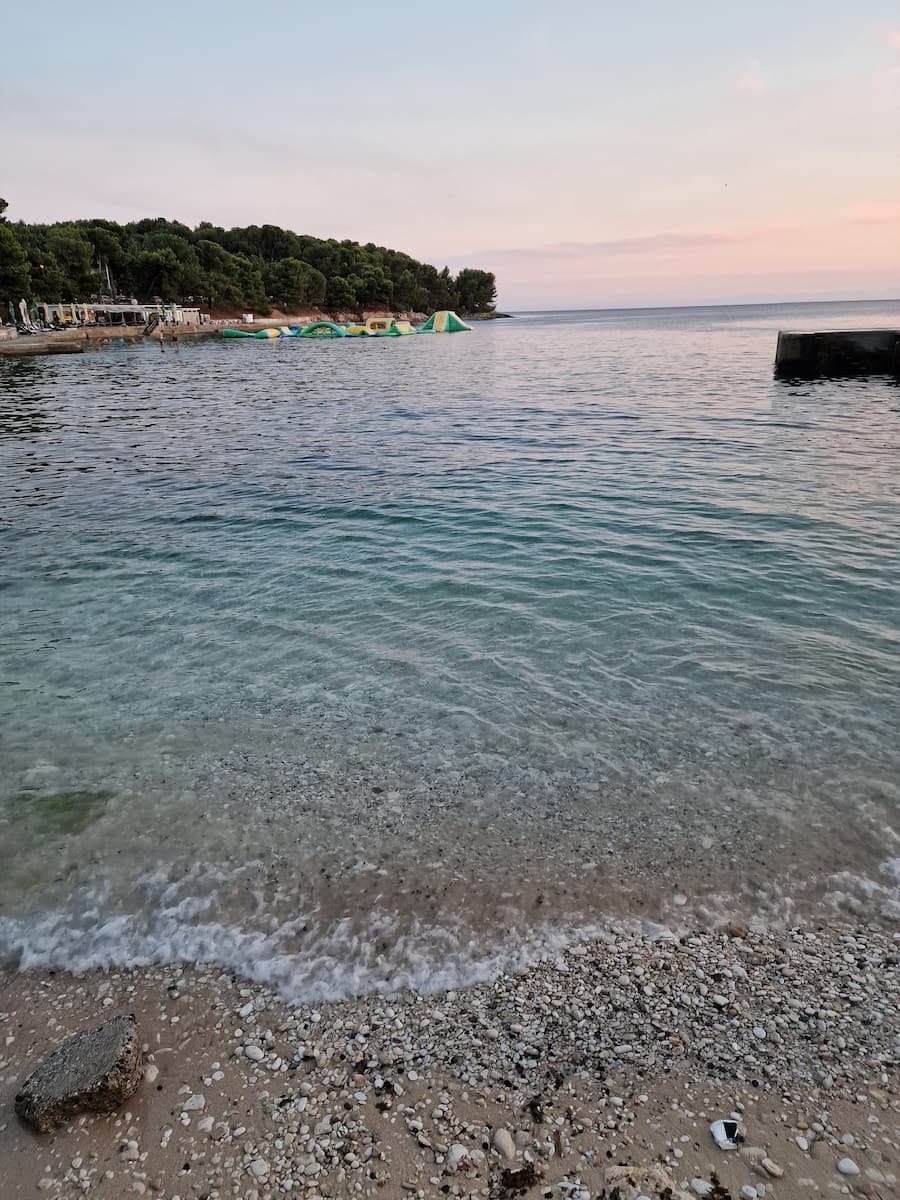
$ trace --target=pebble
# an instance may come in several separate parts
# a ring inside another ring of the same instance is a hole
[[[266,1161],[260,1158],[256,1158],[250,1164],[248,1170],[254,1177],[261,1180],[267,1177],[269,1173],[269,1167]]]
[[[769,1157],[764,1157],[761,1161],[761,1165],[764,1171],[772,1178],[781,1178],[784,1174],[784,1169]]]
[[[257,1045],[248,1045],[244,1047],[244,1054],[250,1061],[259,1062],[263,1060],[265,1056],[263,1051]]]
[[[492,1141],[495,1148],[503,1157],[510,1161],[514,1160],[516,1156],[516,1147],[512,1136],[507,1129],[500,1127],[494,1131]]]
[[[467,1161],[467,1152],[465,1147],[458,1142],[450,1146],[447,1156],[447,1168],[450,1173],[456,1173],[462,1164]]]
[[[840,1174],[847,1176],[854,1176],[859,1175],[860,1169],[856,1163],[850,1157],[843,1157],[837,1164],[837,1169]]]

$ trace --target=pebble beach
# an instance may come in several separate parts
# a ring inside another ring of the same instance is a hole
[[[679,937],[660,925],[575,945],[561,955],[461,991],[359,997],[327,1006],[287,1005],[267,989],[216,968],[173,966],[72,974],[35,971],[4,977],[0,1014],[5,1037],[0,1071],[0,1195],[158,1196],[167,1200],[280,1197],[558,1197],[576,1200],[703,1197],[894,1196],[900,1175],[900,934],[873,927],[809,926],[771,935],[736,926]],[[12,1116],[12,1096],[35,1061],[68,1034],[119,1013],[135,1013],[144,1043],[143,1081],[133,1099],[111,1116],[80,1116],[50,1136],[34,1135]],[[737,1122],[737,1147],[721,1150],[709,1130],[717,1119]]]

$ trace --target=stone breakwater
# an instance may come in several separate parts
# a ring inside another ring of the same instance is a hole
[[[72,1196],[244,1197],[434,1196],[649,1197],[791,1197],[827,1192],[883,1198],[899,1194],[900,1156],[900,935],[870,929],[798,931],[765,937],[734,927],[726,934],[620,936],[575,947],[560,957],[469,989],[432,995],[372,996],[329,1006],[288,1006],[264,988],[216,970],[156,967],[74,977],[35,973],[9,977],[0,1002],[6,1041],[0,1062],[0,1194]],[[118,1011],[136,1012],[144,1040],[144,1083],[122,1111],[107,1117],[84,1116],[42,1141],[25,1132],[12,1115],[12,1095],[34,1061],[64,1036]],[[719,1149],[709,1124],[721,1118],[738,1123],[737,1150]]]

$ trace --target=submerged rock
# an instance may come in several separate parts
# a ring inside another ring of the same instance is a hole
[[[15,1098],[16,1113],[40,1132],[46,1132],[75,1115],[84,1112],[102,1113],[115,1109],[135,1093],[141,1078],[141,1045],[137,1023],[133,1015],[117,1017],[97,1027],[71,1036],[47,1056],[27,1077]]]

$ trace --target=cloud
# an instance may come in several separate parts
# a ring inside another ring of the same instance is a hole
[[[755,57],[749,57],[740,67],[734,79],[734,88],[739,93],[747,95],[758,95],[767,91],[769,84],[767,74],[759,59]]]
[[[695,233],[664,233],[594,242],[566,242],[558,244],[560,251],[567,253],[585,253],[639,255],[646,253],[660,253],[742,242],[753,236],[751,232],[702,231]]]
[[[894,49],[900,52],[900,28],[888,28],[883,31],[883,38],[886,44],[890,46]]]
[[[563,242],[534,247],[507,247],[484,250],[468,256],[472,261],[499,258],[562,260],[589,256],[610,258],[656,256],[694,250],[744,244],[799,231],[775,225],[733,231],[715,230],[687,233],[669,232],[590,242]]]
[[[874,201],[861,203],[852,206],[849,212],[850,223],[861,225],[872,225],[900,223],[900,201]]]

